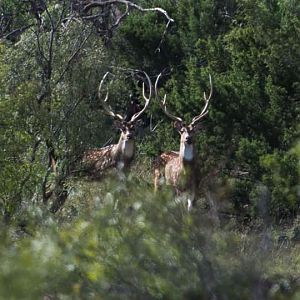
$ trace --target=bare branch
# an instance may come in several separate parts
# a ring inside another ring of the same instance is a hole
[[[90,31],[90,32],[84,39],[73,54],[72,54],[68,60],[65,68],[62,72],[57,80],[56,79],[55,85],[57,85],[63,78],[66,72],[67,72],[71,65],[71,63],[83,47],[91,35],[92,33],[92,31]]]
[[[41,57],[44,61],[47,61],[47,59],[41,46],[40,39],[40,32],[39,30],[37,31],[34,30],[33,32],[36,37],[38,51]]]
[[[81,23],[81,22],[78,17],[77,17],[73,14],[67,17],[62,19],[61,22],[63,28],[66,29],[72,21],[73,21],[77,23]]]
[[[133,8],[143,12],[147,12],[152,11],[157,12],[164,15],[170,22],[174,22],[174,20],[173,19],[169,17],[168,13],[163,9],[159,7],[149,8],[144,8],[130,1],[124,0],[108,0],[106,1],[93,1],[89,4],[84,7],[84,11],[87,11],[95,7],[97,7],[114,4],[123,4],[131,8]]]
[[[59,136],[60,133],[62,129],[62,125],[65,121],[67,123],[71,116],[74,112],[78,106],[82,101],[84,98],[85,97],[81,97],[74,103],[73,107],[72,107],[65,113],[63,117],[60,121],[58,125],[56,126],[57,128],[54,132],[53,136]]]
[[[12,37],[15,37],[21,34],[31,27],[33,26],[33,24],[29,24],[29,25],[24,26],[20,28],[18,28],[10,32],[3,36],[4,39],[8,39]],[[1,35],[0,37],[1,39]]]
[[[129,11],[130,9],[134,9],[143,12],[157,12],[157,13],[162,15],[167,19],[167,23],[166,25],[160,41],[155,51],[155,52],[159,52],[160,50],[161,45],[163,42],[169,26],[174,21],[168,14],[165,10],[159,7],[145,8],[131,1],[123,0],[109,0],[103,1],[97,0],[99,1],[92,1],[83,8],[83,12],[87,13],[89,11],[93,8],[100,7],[102,7],[110,5],[117,5],[119,4],[127,6],[125,11],[122,15],[118,17],[114,24],[109,28],[108,27],[107,31],[110,32],[117,27],[118,27],[121,22],[122,21],[129,15]],[[81,17],[84,19],[89,19],[87,18],[94,20],[99,16],[103,16],[103,14],[97,14],[95,15]]]
[[[118,27],[121,21],[127,16],[129,11],[129,7],[127,3],[126,5],[126,9],[124,13],[120,16],[112,26],[111,29],[112,30],[117,27]]]
[[[84,20],[94,20],[100,18],[98,17],[103,17],[107,14],[103,13],[99,13],[95,15],[83,16],[80,17]]]
[[[61,10],[60,17],[58,19],[57,23],[55,27],[58,28],[60,28],[58,27],[62,24],[64,17],[64,15],[66,11],[67,6],[66,5],[66,1],[64,0],[62,4],[62,8]]]
[[[169,25],[170,24],[172,19],[169,19],[166,25],[160,41],[155,51],[156,52],[160,52],[160,48],[163,42],[167,32]]]
[[[113,137],[111,137],[101,146],[104,147],[105,147],[112,143],[113,139]]]
[[[150,128],[150,132],[155,132],[155,131],[160,124],[161,122],[162,124],[162,120],[158,121],[158,122],[154,127],[153,124],[153,117],[151,113],[150,119],[150,123],[149,128]]]
[[[50,21],[51,27],[49,42],[48,51],[48,79],[52,78],[51,77],[52,67],[53,54],[53,50],[54,36],[57,28],[55,26],[54,21],[45,3],[45,10],[48,17]]]

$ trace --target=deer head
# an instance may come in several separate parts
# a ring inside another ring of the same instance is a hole
[[[108,98],[108,89],[106,95],[104,99],[102,99],[101,91],[103,83],[109,74],[109,72],[106,72],[101,81],[99,85],[98,96],[101,102],[103,107],[108,115],[110,115],[115,120],[115,124],[117,128],[121,131],[121,135],[120,140],[126,142],[130,141],[134,139],[134,134],[136,126],[139,124],[138,119],[144,112],[149,105],[151,97],[152,92],[152,88],[151,81],[149,77],[146,72],[143,72],[148,82],[149,90],[149,96],[147,97],[145,93],[145,85],[143,81],[143,97],[145,101],[144,107],[139,111],[133,114],[129,121],[127,118],[117,113],[114,113],[110,106],[109,106],[107,102]]]
[[[174,126],[180,135],[181,136],[180,145],[180,156],[187,161],[192,161],[194,158],[193,137],[196,132],[202,127],[201,122],[208,113],[208,109],[209,105],[212,95],[213,90],[212,85],[212,80],[209,74],[210,88],[210,92],[208,97],[204,91],[204,102],[205,100],[204,106],[201,111],[200,114],[194,117],[189,125],[186,125],[182,118],[176,116],[172,114],[167,110],[166,99],[166,93],[163,99],[160,99],[158,93],[157,88],[159,80],[162,74],[159,74],[156,80],[155,85],[155,95],[159,102],[160,106],[166,115],[171,119],[175,121]]]

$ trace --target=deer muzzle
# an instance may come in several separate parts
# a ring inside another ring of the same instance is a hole
[[[193,144],[192,143],[192,138],[191,137],[187,137],[186,139],[186,143],[189,145]]]

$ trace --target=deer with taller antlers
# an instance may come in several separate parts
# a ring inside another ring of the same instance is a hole
[[[115,120],[115,125],[120,129],[121,133],[119,140],[117,144],[112,144],[103,148],[86,150],[83,155],[82,162],[86,171],[91,175],[97,178],[102,175],[103,171],[108,169],[115,168],[119,171],[126,173],[134,157],[135,149],[134,134],[138,119],[142,115],[149,105],[151,97],[152,89],[151,81],[148,75],[144,71],[149,87],[149,96],[147,97],[145,93],[145,85],[143,82],[143,96],[145,103],[144,107],[139,111],[133,114],[129,120],[125,117],[119,114],[113,112],[109,105],[107,104],[108,96],[108,89],[104,99],[102,99],[101,91],[103,83],[110,72],[107,72],[103,77],[100,83],[98,91],[98,96],[106,113]]]
[[[188,209],[190,210],[195,203],[198,182],[198,167],[197,163],[196,150],[193,141],[194,134],[201,128],[201,122],[208,113],[209,104],[211,99],[213,90],[211,76],[209,76],[210,86],[210,92],[208,97],[204,91],[204,98],[205,104],[200,114],[194,117],[189,125],[186,125],[183,119],[172,114],[167,110],[166,101],[166,93],[163,99],[160,99],[158,94],[157,87],[161,74],[159,74],[155,83],[155,92],[156,98],[159,102],[160,106],[165,114],[171,119],[175,121],[174,126],[180,135],[180,147],[179,152],[173,151],[163,152],[154,162],[154,185],[155,191],[157,191],[162,167],[164,167],[164,173],[167,186],[168,185],[172,185],[175,189],[177,195],[187,191],[189,195],[188,198]]]

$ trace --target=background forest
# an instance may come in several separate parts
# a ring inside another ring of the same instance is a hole
[[[300,299],[300,179],[300,124],[300,2],[293,0],[168,0],[111,1],[48,0],[0,0],[0,299]],[[110,117],[106,115],[97,96],[98,84],[106,71],[115,75],[110,88],[110,105],[118,112],[126,112],[129,101],[141,101],[141,82],[134,74],[134,70],[146,71],[154,84],[157,74],[163,73],[159,89],[168,94],[169,110],[189,121],[197,114],[203,105],[203,92],[209,90],[209,73],[212,77],[214,91],[208,116],[196,138],[202,177],[207,179],[198,187],[202,196],[189,214],[181,204],[176,202],[170,188],[164,188],[157,194],[153,193],[152,162],[162,151],[179,149],[179,136],[154,99],[144,115],[136,138],[137,152],[128,179],[120,182],[111,176],[95,182],[73,174],[73,170],[84,150],[117,141],[119,133]]]

